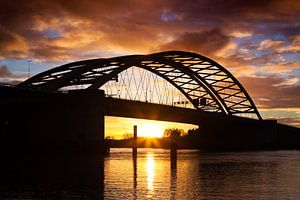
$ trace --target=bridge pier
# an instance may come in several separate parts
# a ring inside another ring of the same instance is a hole
[[[66,93],[49,92],[7,87],[2,87],[0,90],[0,104],[2,109],[0,119],[0,129],[2,138],[0,147],[6,155],[14,154],[57,154],[96,153],[105,153],[104,134],[104,92],[99,90],[95,91],[86,90],[76,91],[70,91]]]
[[[277,133],[277,124],[276,120],[254,120],[242,118],[236,119],[227,117],[222,119],[208,120],[207,119],[207,123],[204,123],[199,126],[200,130],[200,148],[205,151],[237,151],[260,150],[270,150],[278,148]]]
[[[70,124],[68,133],[73,134],[78,138],[75,139],[83,141],[83,147],[84,151],[91,152],[106,152],[107,150],[104,137],[105,137],[104,132],[104,91],[100,90],[76,90],[72,91],[69,91],[68,95],[70,99],[69,112],[68,116],[70,116],[68,120]]]

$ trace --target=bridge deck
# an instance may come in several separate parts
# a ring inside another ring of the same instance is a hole
[[[217,118],[223,117],[227,117],[221,113],[214,113],[206,112],[188,108],[183,108],[172,106],[156,104],[137,101],[133,101],[108,97],[105,97],[105,116],[113,116],[135,118],[165,121],[194,124],[197,125],[202,120],[206,120],[211,117]]]
[[[164,121],[193,124],[197,125],[211,121],[215,122],[219,120],[233,120],[251,122],[257,122],[260,120],[239,117],[235,116],[231,116],[221,113],[210,112],[197,110],[189,108],[184,108],[172,106],[150,103],[120,99],[109,97],[105,97],[105,110],[104,112],[106,116],[111,116],[124,117],[144,119]]]

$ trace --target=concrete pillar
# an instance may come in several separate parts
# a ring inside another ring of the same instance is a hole
[[[74,91],[69,91],[68,95],[69,97],[69,137],[73,138],[74,141],[82,146],[82,150],[87,152],[104,153],[106,150],[104,136],[104,91],[100,90],[76,90]]]

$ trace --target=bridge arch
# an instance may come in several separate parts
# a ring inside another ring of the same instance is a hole
[[[53,91],[57,91],[63,88],[78,85],[84,85],[83,89],[98,89],[106,83],[116,78],[121,72],[132,67],[138,67],[149,71],[153,73],[167,81],[180,91],[193,105],[195,109],[224,113],[230,115],[251,114],[260,119],[262,119],[254,103],[239,81],[227,70],[222,66],[216,62],[204,56],[194,53],[179,51],[168,51],[146,55],[133,55],[102,59],[96,59],[79,61],[70,63],[48,70],[30,78],[18,85],[22,87]],[[204,106],[198,103],[204,98],[207,105]]]

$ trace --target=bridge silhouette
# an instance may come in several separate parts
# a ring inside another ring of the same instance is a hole
[[[96,151],[104,147],[104,116],[117,116],[159,120],[197,124],[202,132],[202,148],[208,150],[246,150],[261,149],[294,148],[299,143],[291,143],[295,138],[299,139],[298,129],[288,128],[279,124],[274,120],[262,120],[260,115],[252,99],[238,80],[227,70],[219,64],[209,58],[194,53],[178,51],[169,51],[145,55],[135,55],[78,61],[66,64],[49,70],[32,77],[13,88],[1,88],[3,96],[2,104],[7,105],[5,111],[8,119],[1,119],[7,124],[2,128],[9,131],[11,126],[23,128],[16,128],[11,132],[27,132],[21,138],[43,144],[53,142],[53,146],[68,146],[79,143],[86,143],[85,148],[92,148]],[[283,139],[280,133],[283,129],[291,140]],[[15,113],[19,113],[23,113],[18,118]],[[34,121],[36,125],[27,126]]]
[[[212,112],[221,112],[229,115],[244,114],[254,114],[258,119],[262,119],[254,103],[244,88],[232,74],[218,63],[206,57],[194,53],[178,51],[169,51],[146,55],[135,55],[118,57],[106,59],[102,59],[86,60],[67,64],[41,73],[25,81],[18,86],[22,87],[31,88],[49,91],[57,91],[63,88],[71,88],[80,85],[80,90],[83,87],[88,90],[98,89],[110,81],[118,79],[118,74],[132,67],[137,67],[150,72],[164,79],[181,92],[184,97],[192,104],[195,109],[206,111],[208,107]]]

